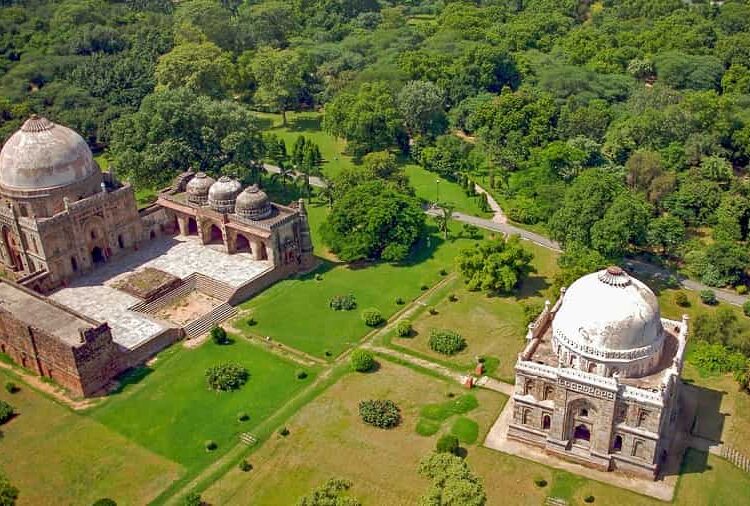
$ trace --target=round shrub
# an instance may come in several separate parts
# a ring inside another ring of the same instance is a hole
[[[101,498],[96,501],[91,505],[94,506],[117,506],[117,503],[113,500],[109,498]]]
[[[211,367],[206,370],[206,378],[209,388],[218,391],[230,391],[238,389],[246,383],[249,377],[249,372],[245,368],[238,364],[234,363],[224,363]]]
[[[440,275],[442,276],[446,276],[448,273],[446,269],[441,269],[439,272]]]
[[[396,330],[398,337],[410,337],[412,333],[412,326],[410,320],[401,320],[397,323]]]
[[[329,350],[325,350],[324,353],[324,354],[326,357],[330,357],[334,354]]]
[[[218,446],[216,442],[212,440],[206,440],[204,444],[206,451],[212,451],[216,450]]]
[[[741,284],[743,285],[737,285],[735,288],[737,294],[741,295],[745,295],[748,293],[748,289],[747,285]]]
[[[372,370],[375,364],[374,356],[370,351],[362,349],[355,349],[350,356],[350,362],[353,370],[360,372],[366,372]]]
[[[308,373],[304,370],[302,369],[298,369],[295,373],[296,378],[300,380],[306,379],[308,377]]]
[[[366,325],[372,327],[376,327],[383,323],[385,320],[381,313],[378,309],[374,308],[370,308],[362,311],[362,318]]]
[[[592,495],[588,495],[584,498],[584,502],[588,503],[592,503],[595,502],[595,497]]]
[[[534,480],[534,483],[537,487],[542,488],[546,486],[547,486],[548,482],[544,479],[538,478]]]
[[[280,428],[278,432],[279,434],[280,435],[284,437],[288,436],[290,433],[289,429],[285,426],[281,428]]]
[[[257,322],[254,317],[249,317],[246,322],[248,326],[252,327],[253,326],[257,325]]]
[[[5,384],[5,388],[8,393],[13,394],[17,393],[20,389],[20,387],[15,383],[10,381]]]
[[[399,296],[400,297],[396,297],[395,302],[398,305],[403,305],[405,302],[403,298]]]
[[[428,290],[428,286],[426,284],[422,284],[420,287],[421,292],[422,291],[424,291]]]
[[[690,304],[689,300],[686,294],[683,291],[679,291],[674,294],[674,303],[681,307],[688,307]]]
[[[451,293],[448,298],[450,302],[455,302],[459,299],[458,298],[455,293]]]
[[[467,344],[464,338],[459,334],[451,330],[437,329],[433,329],[430,334],[429,345],[432,350],[441,354],[450,355],[456,354],[466,348]]]
[[[446,453],[457,454],[459,447],[459,441],[457,437],[451,434],[445,434],[439,438],[436,444],[436,451],[439,453]]]
[[[331,298],[329,302],[329,307],[334,310],[339,311],[343,310],[346,311],[355,309],[357,305],[356,300],[353,294],[349,294],[347,295],[337,295]]]
[[[239,414],[238,412],[237,419],[238,421],[243,422],[247,421],[251,418],[250,417],[246,412],[240,412]]]
[[[239,469],[243,472],[249,472],[254,467],[245,459],[243,459],[239,464]]]
[[[226,332],[224,328],[220,326],[213,326],[210,332],[211,339],[218,345],[223,345],[228,344],[229,340]]]
[[[437,315],[438,313],[437,309],[435,307],[431,306],[432,307],[429,307],[428,311],[430,315]]]
[[[4,424],[12,418],[15,413],[14,407],[4,401],[0,400],[0,425]]]
[[[389,400],[368,400],[359,402],[359,413],[362,420],[368,424],[379,428],[386,429],[395,427],[400,423],[401,419],[400,410],[394,402]]]
[[[700,298],[703,303],[707,305],[715,305],[719,302],[714,291],[707,289],[700,291]]]
[[[742,306],[744,314],[749,317],[750,317],[750,301],[746,301]]]
[[[322,281],[323,279],[323,278],[322,274],[318,273],[316,274],[315,275],[315,280],[318,281]]]
[[[183,506],[202,506],[203,503],[201,495],[197,492],[191,492],[186,495],[183,501]]]

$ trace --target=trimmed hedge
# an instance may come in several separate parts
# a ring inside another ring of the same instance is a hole
[[[366,372],[371,370],[374,368],[375,364],[374,356],[370,351],[362,349],[355,349],[350,356],[350,362],[353,370],[360,372]]]
[[[359,402],[359,413],[362,420],[366,423],[373,426],[384,429],[389,429],[397,426],[401,421],[400,409],[393,401],[387,400],[368,400]]]
[[[398,337],[410,337],[413,331],[411,323],[409,320],[401,320],[397,323],[396,330]]]
[[[218,391],[229,391],[236,390],[243,386],[247,381],[249,377],[249,372],[245,368],[238,364],[234,363],[224,363],[210,368],[206,370],[206,378],[209,388]]]
[[[385,320],[381,313],[378,309],[374,308],[370,308],[362,311],[362,318],[366,325],[372,327],[376,327],[382,324]]]
[[[439,353],[447,355],[453,355],[465,349],[467,345],[466,341],[461,335],[454,331],[442,329],[432,329],[430,334],[429,345],[432,350]]]

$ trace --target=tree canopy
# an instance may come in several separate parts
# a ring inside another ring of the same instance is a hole
[[[501,238],[489,239],[462,250],[456,260],[459,272],[464,276],[467,287],[471,290],[481,290],[499,293],[508,293],[517,288],[524,277],[534,270],[531,264],[534,255],[523,247],[518,236],[512,236],[507,239]]]

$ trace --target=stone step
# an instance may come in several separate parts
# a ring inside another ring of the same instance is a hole
[[[201,335],[207,332],[215,325],[217,325],[237,314],[237,309],[229,304],[225,303],[218,306],[208,313],[197,320],[193,321],[184,327],[185,334],[189,337],[193,337]]]
[[[256,444],[257,442],[257,438],[253,435],[250,433],[246,432],[240,434],[240,441],[244,444],[248,446],[252,446]]]
[[[556,497],[548,496],[545,501],[545,506],[567,506],[568,502],[564,499]]]

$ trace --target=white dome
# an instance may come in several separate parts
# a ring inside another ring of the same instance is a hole
[[[560,307],[553,318],[552,325],[553,335],[563,344],[585,355],[606,356],[610,352],[622,357],[621,351],[642,350],[646,355],[651,350],[659,350],[663,337],[663,331],[658,300],[652,290],[640,281],[630,276],[618,267],[611,267],[604,270],[583,276],[572,284],[565,293]]]
[[[32,116],[22,127],[9,138],[0,152],[0,185],[11,189],[30,190],[54,188],[69,185],[86,179],[100,171],[94,160],[91,151],[84,139],[72,129],[53,123],[45,118]]]

